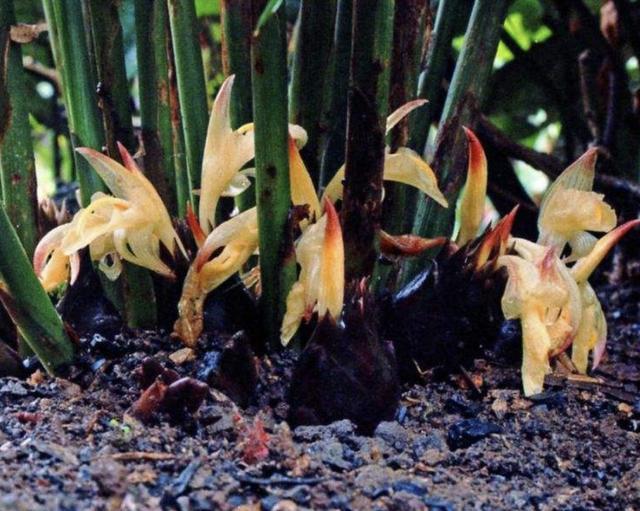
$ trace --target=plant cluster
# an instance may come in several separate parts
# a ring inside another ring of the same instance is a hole
[[[291,423],[317,423],[348,417],[367,432],[395,412],[401,382],[419,379],[429,368],[444,367],[450,372],[497,348],[502,323],[518,319],[522,335],[522,385],[526,396],[540,393],[553,361],[570,349],[574,370],[583,373],[598,366],[606,349],[606,316],[588,279],[610,250],[640,219],[618,225],[616,212],[594,188],[597,150],[592,148],[557,176],[539,203],[537,237],[524,234],[518,206],[491,225],[486,216],[489,186],[503,170],[484,151],[487,124],[477,106],[485,99],[508,1],[475,0],[465,23],[465,39],[441,107],[432,166],[426,160],[427,134],[434,118],[434,106],[452,44],[458,1],[440,0],[435,29],[424,64],[427,82],[417,83],[428,2],[358,1],[302,2],[293,47],[290,85],[287,79],[287,34],[283,1],[247,0],[221,3],[225,74],[208,116],[194,0],[135,1],[141,123],[139,140],[135,138],[124,63],[123,35],[116,2],[43,1],[55,63],[60,72],[79,187],[79,208],[70,219],[39,235],[33,197],[7,177],[18,158],[33,164],[32,151],[12,150],[11,140],[30,140],[23,92],[16,77],[22,73],[20,44],[7,38],[9,78],[0,92],[15,119],[0,132],[4,207],[0,209],[0,300],[17,328],[24,356],[32,349],[49,372],[55,372],[74,361],[74,336],[65,327],[62,303],[92,278],[93,292],[118,311],[128,327],[167,328],[195,355],[208,335],[237,334],[238,325],[223,325],[232,290],[243,294],[241,315],[258,325],[244,338],[230,341],[245,363],[251,356],[286,347],[300,350],[290,387]],[[148,403],[173,403],[197,388],[197,408],[207,388],[158,368],[137,406],[148,417]],[[8,33],[15,24],[11,0],[3,0],[2,29]],[[211,304],[217,321],[215,329],[207,326],[207,304]],[[48,294],[65,296],[55,310]],[[513,201],[536,209],[530,197]],[[315,76],[327,69],[326,85]],[[166,317],[157,317],[160,304]]]

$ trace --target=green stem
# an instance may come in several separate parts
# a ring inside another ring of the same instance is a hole
[[[322,155],[320,171],[320,188],[327,184],[339,168],[344,163],[345,153],[345,146],[350,59],[351,51],[351,37],[353,0],[338,0],[333,47],[328,66],[324,104],[326,108],[322,123],[324,130],[321,143],[322,149]]]
[[[253,34],[251,48],[253,107],[255,128],[256,198],[257,199],[262,292],[261,299],[261,311],[266,337],[273,348],[279,347],[279,329],[285,310],[286,297],[295,277],[295,260],[292,256],[292,247],[285,246],[290,199],[289,164],[288,158],[286,38],[283,8],[273,14],[260,30]],[[266,4],[266,0],[252,0],[253,19],[257,20]]]
[[[394,0],[379,0],[371,1],[355,0],[353,8],[353,28],[350,72],[351,80],[348,109],[345,182],[342,215],[345,248],[346,272],[347,281],[371,275],[376,258],[376,234],[380,227],[385,138],[385,128],[388,105],[390,60],[393,35]]]
[[[322,131],[322,121],[324,89],[325,82],[322,78],[328,65],[333,39],[333,32],[336,10],[336,0],[326,0],[322,3],[315,0],[302,0],[300,10],[300,23],[296,38],[289,98],[289,119],[291,123],[300,125],[307,131],[308,141],[301,153],[314,184],[318,185],[320,169],[320,138]]]
[[[120,155],[115,142],[122,142],[132,153],[137,146],[133,133],[128,85],[126,77],[122,36],[122,28],[120,24],[116,0],[89,0],[87,4],[87,19],[91,30],[96,71],[99,84],[99,103],[106,141],[107,151],[110,157],[120,161]],[[153,282],[147,270],[125,262],[121,284],[125,318],[128,326],[132,328],[154,328],[157,323]]]
[[[13,0],[1,0],[0,5],[0,46],[1,54],[6,56],[0,63],[0,138],[1,190],[7,213],[18,233],[23,246],[28,256],[32,257],[38,238],[36,180],[31,131],[28,118],[29,110],[29,99],[25,85],[25,80],[22,64],[22,52],[20,46],[10,41],[10,28],[15,22]]]
[[[107,150],[110,157],[118,159],[117,142],[123,143],[132,153],[136,148],[136,142],[133,132],[131,107],[125,65],[122,27],[119,19],[118,8],[119,0],[90,0],[85,4],[87,7],[88,21],[90,25],[98,84],[98,102],[102,115],[106,139]]]
[[[176,74],[186,154],[188,183],[190,199],[195,208],[193,189],[199,189],[203,154],[207,129],[208,117],[208,108],[201,51],[199,46],[198,29],[194,0],[168,0],[170,22]]]
[[[401,2],[397,2],[395,8],[393,50],[391,66],[391,80],[389,96],[389,111],[393,111],[415,98],[422,45],[422,39],[421,35],[424,29],[427,5],[426,0],[406,0]],[[400,234],[404,232],[407,217],[409,213],[407,209],[407,186],[396,183],[385,183],[385,198],[383,206],[383,223],[385,230],[393,234]],[[407,146],[409,121],[405,117],[392,131],[388,138],[391,152],[395,152],[400,147]]]
[[[247,57],[250,53],[252,27],[251,0],[221,0],[221,17],[223,32],[222,44],[223,68],[225,76],[235,75],[230,107],[231,125],[234,130],[253,120],[251,69],[251,62]],[[255,205],[255,190],[251,188],[235,198],[236,205],[241,212]]]
[[[170,39],[168,40],[167,61],[169,68],[169,99],[172,141],[173,149],[173,165],[175,176],[177,204],[178,217],[184,218],[187,211],[187,204],[190,202],[195,209],[195,205],[191,201],[192,195],[192,191],[189,184],[183,125],[181,116],[180,102],[177,83],[175,62],[172,43]]]
[[[177,215],[176,196],[176,185],[173,155],[173,141],[171,119],[168,52],[168,12],[166,3],[153,0],[135,0],[135,24],[141,123],[141,133],[144,150],[143,158],[145,173],[155,186],[171,214]]]
[[[463,182],[466,164],[465,137],[461,126],[472,121],[473,113],[483,101],[491,73],[504,19],[509,2],[505,0],[475,0],[465,37],[464,45],[456,65],[443,110],[439,125],[433,166],[438,174],[439,184],[450,205],[446,210],[431,200],[423,200],[419,202],[413,231],[425,237],[450,236],[453,228],[455,212],[455,202]],[[407,277],[425,261],[417,260],[410,268]]]
[[[95,75],[90,63],[83,22],[81,0],[52,1],[45,0],[44,4],[47,21],[50,27],[54,27],[51,34],[56,38],[52,42],[57,59],[56,64],[61,74],[64,88],[71,140],[74,148],[85,147],[101,150],[105,138],[96,100],[95,87]],[[81,202],[83,206],[88,204],[93,193],[104,190],[103,184],[91,167],[84,159],[74,152],[74,159],[80,191]]]
[[[0,278],[5,284],[0,283],[0,299],[28,345],[35,353],[47,371],[52,374],[61,367],[73,361],[74,349],[65,331],[62,321],[56,311],[33,271],[30,261],[4,209],[0,206],[0,234],[2,241],[0,245]]]
[[[455,29],[468,14],[464,0],[440,0],[427,52],[425,66],[419,78],[417,97],[429,100],[427,104],[409,116],[410,122],[408,146],[420,154],[424,151],[430,126],[434,119],[435,111],[446,70],[448,60],[452,51],[452,41],[455,34]]]

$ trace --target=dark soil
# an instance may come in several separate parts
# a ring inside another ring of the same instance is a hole
[[[591,379],[555,375],[548,380],[545,394],[526,400],[520,392],[519,371],[478,360],[472,373],[405,389],[395,421],[381,423],[370,437],[358,435],[349,421],[290,429],[284,420],[288,411],[284,398],[293,360],[277,357],[260,361],[257,396],[247,410],[238,409],[224,394],[213,390],[195,416],[172,417],[162,412],[145,425],[132,417],[130,407],[142,394],[134,373],[149,353],[181,376],[202,375],[202,361],[173,364],[167,356],[181,347],[169,338],[150,334],[119,340],[120,353],[94,338],[90,343],[93,353],[82,368],[74,370],[68,380],[32,377],[30,382],[8,378],[0,379],[0,510],[78,509],[175,510],[235,509],[256,510],[323,509],[383,510],[456,509],[639,509],[640,503],[640,285],[600,286],[600,295],[610,320],[609,357]]]

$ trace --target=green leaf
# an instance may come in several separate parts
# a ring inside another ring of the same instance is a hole
[[[257,23],[256,32],[259,32],[260,30],[271,18],[279,10],[283,3],[283,0],[269,0],[263,11],[260,16]]]
[[[220,14],[220,4],[219,0],[196,0],[195,4],[197,17],[211,16]]]

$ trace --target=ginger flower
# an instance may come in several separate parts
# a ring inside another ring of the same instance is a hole
[[[442,206],[447,208],[448,202],[438,187],[436,175],[428,164],[414,151],[405,147],[400,148],[393,154],[387,146],[385,153],[383,180],[402,183],[417,188]],[[345,166],[343,165],[336,173],[327,186],[322,199],[327,198],[334,203],[343,197],[343,183],[345,176]],[[387,133],[406,115],[426,102],[425,100],[414,100],[402,106],[388,116],[386,128]]]
[[[203,159],[199,208],[199,217],[201,228],[207,235],[215,225],[216,207],[221,197],[238,195],[248,188],[251,184],[248,178],[253,173],[253,169],[241,170],[243,166],[253,159],[255,154],[253,124],[246,124],[236,130],[232,130],[230,116],[230,103],[234,79],[234,75],[230,75],[223,83],[214,102],[209,122]],[[289,132],[300,148],[306,143],[307,137],[305,130],[299,126],[289,124]]]
[[[628,222],[615,229],[616,215],[612,208],[604,202],[603,196],[592,192],[596,151],[591,149],[565,170],[550,187],[541,204],[538,224],[540,235],[537,243],[517,238],[512,239],[513,254],[502,256],[498,262],[508,270],[508,284],[501,304],[506,318],[519,318],[522,324],[523,338],[523,356],[522,375],[525,395],[541,392],[545,374],[550,371],[549,359],[572,346],[572,360],[577,370],[583,373],[587,371],[589,354],[593,353],[593,368],[597,367],[605,351],[607,332],[606,318],[596,294],[588,282],[588,278],[613,246],[632,228],[640,224],[640,220]],[[571,256],[561,261],[560,257],[567,243],[572,247]],[[599,240],[587,231],[608,233]]]
[[[595,237],[588,232],[607,232],[614,228],[617,221],[615,211],[603,200],[605,196],[592,192],[595,173],[595,165],[597,154],[596,149],[590,149],[570,166],[553,182],[542,201],[538,220],[539,236],[538,243],[551,247],[560,255],[568,242],[571,246],[572,252],[569,260],[575,260],[589,253],[596,241]]]
[[[502,309],[506,319],[520,319],[522,327],[523,345],[522,378],[524,391],[527,396],[541,392],[543,387],[544,376],[551,371],[549,361],[550,357],[564,350],[576,335],[580,322],[582,311],[579,293],[577,286],[553,251],[524,240],[515,240],[514,248],[518,255],[503,255],[498,260],[498,265],[506,267],[508,274],[508,281],[502,300]]]
[[[92,260],[99,261],[99,267],[113,280],[119,276],[121,268],[120,258],[168,277],[173,277],[173,272],[160,258],[160,245],[164,246],[170,254],[174,254],[176,246],[186,255],[181,243],[173,228],[170,216],[153,186],[142,173],[124,147],[118,146],[125,166],[94,150],[86,148],[77,149],[91,164],[114,196],[95,193],[90,204],[76,214],[71,222],[58,227],[47,234],[37,246],[34,255],[34,267],[45,288],[50,291],[67,280],[70,266],[72,282],[77,274],[77,252],[88,246]]]
[[[203,307],[206,296],[230,277],[242,269],[243,264],[258,250],[258,225],[256,208],[251,208],[222,223],[209,234],[201,245],[185,279],[181,298],[178,305],[179,317],[174,326],[174,331],[188,347],[194,347],[203,327]],[[190,222],[192,230],[197,229],[197,222],[193,216]],[[218,249],[222,251],[210,260],[209,259]],[[195,232],[196,239],[202,239],[202,234]]]
[[[286,310],[281,329],[281,341],[286,346],[298,329],[303,319],[308,321],[315,311],[320,319],[328,314],[337,322],[342,311],[344,296],[344,249],[340,221],[333,205],[328,199],[324,201],[325,212],[316,223],[305,229],[296,246],[296,259],[301,268],[298,280],[291,289],[287,297]]]

